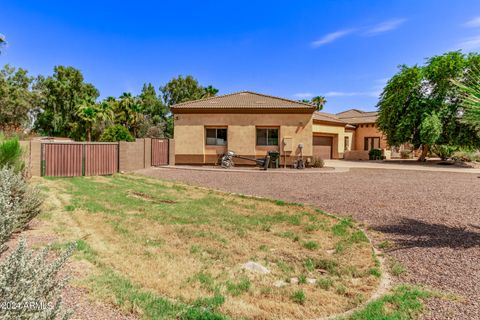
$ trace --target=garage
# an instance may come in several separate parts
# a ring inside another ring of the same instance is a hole
[[[328,136],[313,136],[313,156],[315,157],[319,157],[323,159],[331,159],[332,157],[333,138]]]

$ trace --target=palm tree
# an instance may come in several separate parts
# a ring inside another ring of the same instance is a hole
[[[204,91],[203,98],[214,97],[219,91],[219,90],[215,88],[211,85],[208,86],[203,88]]]
[[[142,107],[140,103],[137,98],[130,93],[123,93],[120,97],[119,105],[122,115],[123,125],[127,126],[132,132],[135,138],[136,137],[137,129],[139,122],[143,119]]]
[[[87,134],[87,141],[91,141],[91,132],[94,125],[98,120],[98,113],[97,106],[93,98],[88,98],[81,101],[80,105],[76,113],[80,119],[84,122]]]
[[[317,106],[318,110],[318,111],[322,110],[327,101],[325,97],[321,96],[316,96],[311,99],[311,102]]]
[[[461,120],[460,121],[470,126],[480,135],[480,69],[476,69],[471,71],[472,72],[470,81],[464,84],[457,81],[453,81],[460,89],[464,93],[464,98],[462,104],[463,109],[459,116]]]
[[[97,105],[97,114],[98,120],[102,121],[107,122],[113,121],[115,116],[113,111],[112,104],[107,100],[106,100]]]

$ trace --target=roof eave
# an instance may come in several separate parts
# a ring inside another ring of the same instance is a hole
[[[236,107],[210,108],[202,107],[198,108],[192,107],[184,107],[180,108],[171,108],[172,114],[184,114],[207,113],[212,113],[219,114],[226,113],[249,114],[249,113],[260,114],[264,113],[273,114],[277,113],[282,114],[293,114],[297,113],[302,114],[312,114],[315,110],[315,108],[299,108],[297,107],[293,108],[283,107],[285,108],[277,107],[268,107],[254,108]]]

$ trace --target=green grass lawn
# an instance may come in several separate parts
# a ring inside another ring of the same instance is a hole
[[[75,279],[76,285],[86,286],[95,298],[115,305],[126,312],[136,313],[146,319],[199,319],[248,318],[267,319],[272,317],[286,319],[313,318],[338,314],[362,304],[377,287],[381,274],[378,262],[365,235],[353,227],[352,221],[348,219],[338,220],[312,208],[300,205],[228,194],[195,187],[130,175],[116,175],[111,177],[47,178],[36,181],[48,196],[42,226],[45,233],[54,233],[61,239],[51,247],[60,248],[70,241],[77,241],[79,249],[74,259],[87,271],[83,279]],[[421,308],[420,300],[423,296],[413,289],[402,288],[392,293],[392,299],[379,300],[360,313],[355,313],[352,319],[409,319],[401,315],[412,315]],[[261,275],[244,270],[240,267],[247,261],[255,261],[269,269],[270,273]],[[285,285],[277,286],[278,281]]]

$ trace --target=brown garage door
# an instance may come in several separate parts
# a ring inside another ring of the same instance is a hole
[[[332,151],[333,139],[332,137],[322,136],[314,136],[313,139],[313,156],[315,157],[319,157],[323,159],[331,159],[332,155]]]

